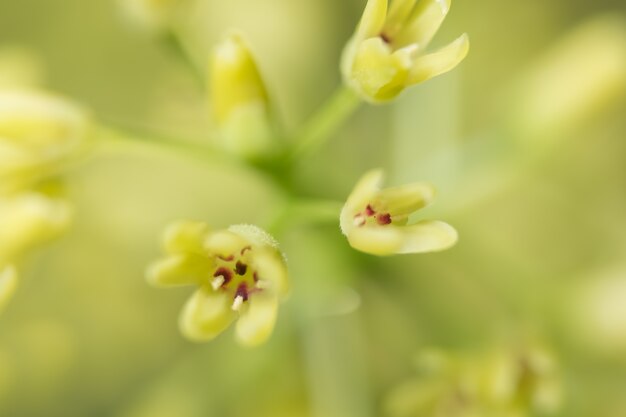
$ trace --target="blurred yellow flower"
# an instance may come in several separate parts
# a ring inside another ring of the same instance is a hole
[[[9,300],[13,294],[16,288],[18,279],[17,272],[14,266],[9,264],[5,266],[0,267],[0,313],[2,311]]]
[[[487,358],[485,362],[481,367],[482,392],[486,401],[510,412],[518,412],[529,411],[538,412],[543,415],[553,413],[559,409],[562,401],[562,396],[559,371],[554,355],[544,348],[538,345],[530,345],[515,349],[502,349]]]
[[[278,249],[276,241],[262,229],[251,225],[234,225],[225,230],[211,231],[205,223],[182,221],[169,226],[164,235],[165,257],[151,265],[147,273],[147,279],[153,285],[163,287],[182,285],[197,285],[198,289],[187,302],[180,317],[181,332],[192,341],[211,340],[222,332],[237,318],[236,337],[241,344],[251,346],[265,342],[271,334],[275,324],[279,300],[286,296],[288,289],[288,277],[285,259]]]
[[[444,250],[454,245],[458,238],[456,230],[446,223],[439,221],[421,221],[407,226],[409,215],[426,206],[434,199],[435,191],[431,185],[423,183],[416,183],[384,189],[380,189],[383,179],[383,170],[374,170],[365,174],[354,188],[340,214],[340,224],[342,232],[346,235],[351,246],[358,250],[375,255],[385,255],[428,252]]]
[[[342,59],[342,71],[345,82],[359,94],[363,99],[374,103],[392,100],[406,88],[424,81],[451,70],[465,58],[469,49],[469,39],[465,33],[448,45],[435,52],[425,53],[427,47],[439,28],[449,10],[451,0],[395,0],[388,10],[388,0],[368,0],[365,10],[355,33],[346,46]]]
[[[82,150],[88,136],[89,122],[85,112],[76,105],[63,99],[42,93],[23,90],[17,91],[0,91],[0,192],[32,185],[35,182],[52,174]]]
[[[226,150],[236,155],[251,158],[265,157],[274,154],[278,149],[278,142],[272,120],[267,90],[250,49],[241,34],[233,33],[226,37],[215,49],[211,62],[210,84],[211,90],[210,96],[212,113],[219,129],[219,143]]]
[[[54,237],[67,228],[70,222],[72,210],[68,203],[63,200],[49,197],[41,193],[30,191],[11,195],[0,196],[0,265],[12,261],[23,254],[23,252],[38,244],[46,241]]]

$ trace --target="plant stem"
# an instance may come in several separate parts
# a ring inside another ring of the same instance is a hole
[[[178,31],[174,28],[168,28],[162,32],[160,39],[162,44],[186,67],[203,90],[206,88],[206,77],[204,72],[194,60],[182,39]]]
[[[326,103],[311,118],[304,126],[295,139],[294,146],[290,155],[290,159],[296,159],[314,152],[327,142],[347,118],[357,109],[361,102],[357,95],[347,87],[343,85],[337,89]]]

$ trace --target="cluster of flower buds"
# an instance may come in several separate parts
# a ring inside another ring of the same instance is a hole
[[[530,345],[522,347],[510,346],[477,355],[460,355],[450,354],[437,350],[429,350],[420,353],[417,358],[417,364],[420,375],[396,387],[389,395],[386,406],[389,415],[396,417],[405,417],[417,415],[428,417],[443,416],[473,417],[486,416],[511,417],[521,417],[533,415],[550,415],[558,411],[562,400],[560,377],[555,358],[548,350],[539,345]]]
[[[28,249],[55,236],[66,228],[71,219],[71,207],[66,201],[58,197],[55,189],[42,184],[57,174],[84,150],[89,124],[85,112],[74,104],[60,98],[37,92],[17,91],[2,91],[0,95],[0,304],[12,293],[17,279],[14,262]]]

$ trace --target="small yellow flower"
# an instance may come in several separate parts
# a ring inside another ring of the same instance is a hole
[[[0,196],[0,265],[13,261],[17,257],[21,256],[25,251],[38,244],[46,241],[56,236],[67,228],[71,219],[71,207],[63,200],[52,198],[40,193],[30,191],[12,195]]]
[[[223,331],[237,318],[236,337],[242,345],[253,346],[265,342],[272,332],[276,319],[279,300],[285,297],[288,290],[288,278],[285,260],[273,238],[260,228],[250,225],[233,225],[226,230],[212,231],[205,223],[182,221],[167,227],[164,237],[164,248],[167,255],[149,267],[147,274],[148,281],[155,286],[165,287],[181,285],[197,285],[198,289],[187,302],[180,317],[180,329],[188,339],[199,341],[213,339]]]
[[[268,95],[266,88],[253,56],[247,43],[241,34],[233,33],[225,38],[215,49],[211,62],[210,96],[212,113],[218,127],[220,145],[225,149],[233,154],[247,158],[261,158],[274,154],[278,149],[278,142],[272,120]]]
[[[425,50],[449,11],[450,0],[394,0],[388,12],[388,0],[369,0],[357,29],[344,51],[342,59],[342,70],[345,81],[351,87],[365,100],[372,102],[382,102],[392,100],[405,89],[451,70],[465,58],[469,49],[469,39],[465,33],[448,45],[435,52],[426,53]]]
[[[17,284],[18,279],[17,272],[14,266],[10,265],[5,266],[0,266],[0,312],[2,311],[8,302],[15,291]]]
[[[89,127],[88,118],[83,110],[74,104],[63,99],[37,92],[21,91],[0,91],[0,192],[27,186],[51,174],[79,152],[85,144]]]
[[[363,176],[349,197],[340,215],[340,224],[342,232],[346,235],[351,246],[358,250],[375,255],[385,255],[428,252],[444,250],[454,245],[458,238],[456,230],[452,226],[440,221],[421,221],[407,226],[409,215],[426,206],[433,200],[435,192],[430,184],[416,183],[384,189],[381,189],[383,174],[382,170],[373,170]]]

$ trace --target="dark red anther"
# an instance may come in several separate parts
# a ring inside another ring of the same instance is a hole
[[[258,282],[259,278],[258,279],[258,275],[256,271],[253,274],[253,278],[254,282]]]
[[[235,272],[238,274],[236,275],[244,276],[247,270],[247,265],[239,261],[238,261],[235,266]]]
[[[222,260],[228,262],[233,261],[234,259],[234,255],[224,256],[218,255],[217,257]]]
[[[376,214],[375,210],[368,204],[364,212],[366,216],[370,217]]]
[[[249,294],[246,283],[241,283],[237,288],[236,292],[235,297],[239,296],[242,297],[243,301],[247,301],[249,296]]]
[[[244,255],[246,251],[251,250],[251,246],[248,246],[244,247],[241,251],[241,255]]]
[[[378,224],[381,225],[387,225],[391,223],[392,222],[391,217],[389,213],[385,213],[387,214],[381,214],[377,215],[376,219]]]
[[[229,283],[232,279],[232,273],[228,268],[222,267],[216,270],[213,276],[216,277],[220,276],[223,277],[224,281],[222,284],[222,288],[223,287]]]

